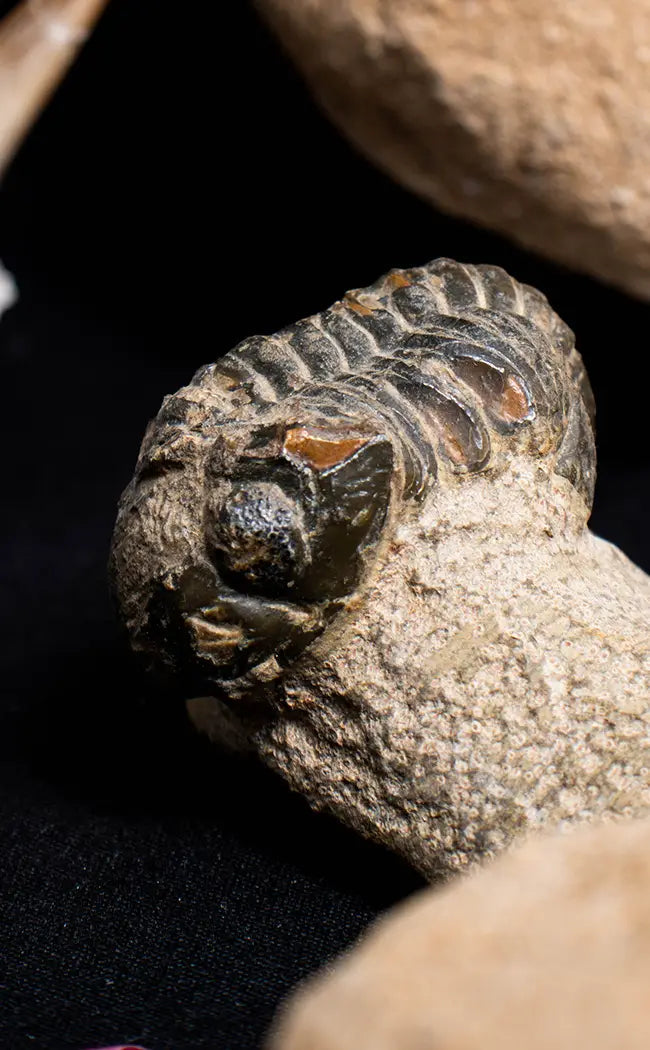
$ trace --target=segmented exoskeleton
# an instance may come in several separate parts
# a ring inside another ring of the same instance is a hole
[[[358,588],[387,531],[400,514],[414,512],[434,484],[461,483],[476,472],[500,471],[515,450],[553,458],[554,467],[590,502],[595,477],[591,393],[572,335],[541,294],[494,267],[463,265],[442,259],[415,270],[395,270],[365,290],[351,292],[333,306],[272,336],[254,336],[196,374],[190,385],[167,399],[145,437],[134,481],[124,495],[113,556],[129,545],[129,518],[165,475],[192,466],[197,540],[162,532],[154,539],[149,574],[122,605],[137,648],[166,653],[169,663],[215,682],[231,679],[272,658],[280,666],[313,639]],[[177,497],[179,511],[192,501],[187,493]],[[174,518],[174,504],[166,500],[164,513]]]

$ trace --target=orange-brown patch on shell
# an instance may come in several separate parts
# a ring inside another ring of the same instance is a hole
[[[341,463],[365,444],[369,438],[361,435],[342,435],[315,428],[299,426],[290,429],[286,432],[283,446],[285,451],[303,460],[315,470],[323,470]]]
[[[507,375],[498,408],[499,415],[506,422],[518,422],[528,417],[531,407],[525,391],[514,375]]]
[[[357,299],[352,293],[348,293],[343,297],[346,304],[351,310],[365,316],[369,315],[373,312],[371,308]]]
[[[467,465],[467,454],[461,443],[451,429],[447,427],[443,427],[441,436],[445,451],[451,461],[457,465]]]
[[[241,386],[241,380],[235,378],[221,372],[215,372],[213,378],[217,387],[227,392],[233,391]]]
[[[409,287],[412,283],[404,273],[400,271],[391,271],[388,276],[388,279],[392,286],[396,288],[405,287]]]

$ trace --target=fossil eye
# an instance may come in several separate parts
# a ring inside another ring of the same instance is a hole
[[[310,560],[302,511],[276,484],[264,482],[241,482],[232,484],[230,492],[213,504],[207,526],[207,538],[211,553],[225,581],[241,586],[242,581],[246,582],[248,590],[272,596],[286,595],[302,576]]]

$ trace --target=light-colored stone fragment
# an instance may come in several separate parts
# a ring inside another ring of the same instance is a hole
[[[0,317],[14,305],[18,298],[18,291],[16,283],[11,273],[0,263]]]
[[[0,176],[9,163],[22,140],[64,75],[106,5],[107,0],[21,0],[0,23]]]
[[[258,0],[259,8],[277,32],[329,115],[369,157],[413,190],[444,209],[511,236],[525,246],[647,298],[650,294],[650,4],[645,0],[550,0],[542,4],[521,0]]]
[[[444,888],[426,890],[382,919],[332,973],[309,983],[282,1013],[268,1050],[579,1050],[648,1050],[650,1039],[650,823],[633,821],[619,826],[603,826],[566,835],[544,836]]]

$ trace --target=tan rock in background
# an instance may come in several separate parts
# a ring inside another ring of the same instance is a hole
[[[539,839],[442,890],[426,890],[382,920],[332,974],[309,984],[287,1011],[270,1045],[273,1050],[579,1050],[647,1050],[650,1042],[650,823],[643,821]]]
[[[555,260],[600,277],[643,297],[650,297],[650,5],[647,0],[550,0],[542,5],[526,0],[258,0],[259,6],[306,77],[327,113],[370,158],[412,189],[444,209],[494,229]]]

